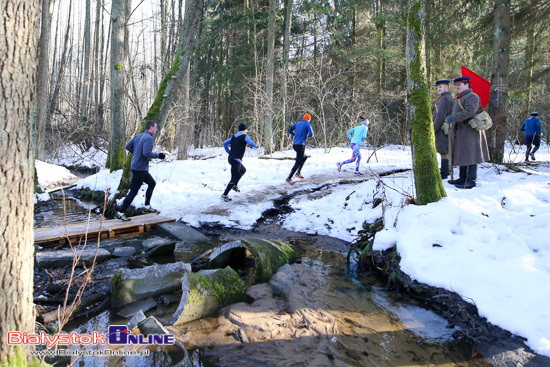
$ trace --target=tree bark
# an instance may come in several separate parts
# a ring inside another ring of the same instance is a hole
[[[286,103],[287,95],[287,82],[289,66],[290,35],[292,20],[292,16],[293,0],[286,0],[285,27],[283,51],[283,63],[281,83],[281,109],[282,107],[281,116],[282,120],[281,137],[279,148],[282,151],[284,147],[284,139],[287,134],[287,132],[285,128],[291,117],[287,115],[287,101]]]
[[[408,0],[407,39],[406,59],[407,65],[407,89],[410,97],[408,109],[412,130],[411,140],[413,153],[413,167],[417,199],[415,203],[422,205],[439,200],[446,195],[438,168],[438,164],[436,154],[435,143],[429,94],[426,78],[426,72],[424,43],[425,37],[424,27],[425,5],[424,0]]]
[[[51,24],[53,11],[54,1],[50,0],[42,0],[41,5],[41,28],[39,44],[37,83],[37,110],[35,122],[35,128],[36,158],[40,160],[44,160],[45,148],[45,130],[48,112],[49,90],[49,50],[51,35]]]
[[[0,155],[3,160],[0,166],[0,186],[2,190],[0,197],[0,211],[2,219],[0,223],[0,277],[2,285],[0,289],[0,365],[16,365],[18,357],[26,365],[26,346],[15,348],[8,346],[7,333],[11,331],[34,333],[33,296],[33,259],[34,245],[33,222],[34,162],[34,148],[32,140],[33,116],[36,98],[36,78],[38,54],[38,34],[37,30],[40,25],[39,1],[23,0],[5,0],[0,3],[0,68],[1,72],[0,91],[2,98],[0,105]]]
[[[527,25],[526,32],[525,64],[523,70],[524,91],[525,91],[524,101],[522,107],[522,116],[526,118],[530,112],[532,97],[532,89],[534,61],[535,37],[534,38],[535,30],[535,26],[536,22],[529,21]],[[528,9],[535,9],[538,4],[538,0],[528,0]]]
[[[268,30],[267,47],[268,47],[266,65],[266,98],[264,140],[264,145],[267,153],[271,154],[274,148],[273,143],[273,121],[274,117],[273,100],[274,63],[275,33],[276,33],[275,24],[275,18],[277,6],[277,0],[269,0]]]
[[[187,147],[189,140],[189,134],[191,130],[190,113],[190,109],[189,105],[190,101],[190,65],[188,65],[188,68],[185,74],[182,97],[181,100],[181,107],[183,111],[183,117],[179,124],[177,138],[177,145],[178,151],[177,160],[183,160],[187,159]]]
[[[89,105],[88,98],[90,86],[90,62],[92,58],[91,47],[91,0],[86,0],[85,22],[83,40],[84,38],[84,47],[83,54],[84,60],[82,74],[82,88],[80,108],[80,116],[85,126],[89,126],[88,107]]]
[[[110,63],[111,83],[111,135],[109,149],[109,167],[111,172],[123,168],[126,156],[125,149],[126,138],[125,119],[125,106],[126,102],[125,79],[127,55],[127,44],[128,42],[126,30],[130,7],[129,0],[115,0],[112,2],[111,15],[111,59]]]
[[[511,22],[510,15],[510,0],[495,0],[494,7],[494,18],[493,61],[491,83],[491,91],[489,105],[489,111],[494,123],[493,128],[488,131],[487,137],[491,161],[495,163],[502,163],[504,155],[504,147],[506,135],[506,121],[507,123],[506,109],[508,101],[508,91],[509,87],[508,82]]]

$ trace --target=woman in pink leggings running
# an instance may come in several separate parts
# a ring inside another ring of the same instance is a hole
[[[355,175],[362,175],[359,170],[360,162],[362,157],[360,151],[361,145],[363,141],[367,138],[368,127],[369,121],[361,115],[359,118],[361,120],[361,124],[348,131],[347,134],[351,141],[350,146],[352,150],[352,157],[349,159],[342,162],[338,162],[337,165],[338,172],[340,172],[343,165],[354,162],[355,160],[356,164]]]

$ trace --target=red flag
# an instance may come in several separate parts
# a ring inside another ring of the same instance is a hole
[[[472,91],[480,97],[481,103],[482,108],[484,108],[488,105],[490,98],[490,91],[491,83],[479,75],[462,65],[461,67],[462,71],[462,76],[466,77],[470,77],[471,87]]]

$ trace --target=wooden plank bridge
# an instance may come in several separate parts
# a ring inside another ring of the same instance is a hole
[[[52,247],[58,245],[65,244],[69,241],[74,245],[88,241],[93,241],[98,239],[111,238],[121,236],[125,236],[154,231],[156,225],[161,223],[174,222],[175,219],[154,214],[143,215],[131,217],[131,221],[126,222],[115,219],[82,223],[71,224],[47,228],[34,229],[34,243],[43,247]]]

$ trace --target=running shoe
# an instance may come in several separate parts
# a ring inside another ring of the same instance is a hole
[[[339,161],[337,164],[337,168],[338,172],[341,172],[341,167],[342,165]]]
[[[222,194],[220,198],[225,201],[228,202],[232,201],[233,200],[226,195]]]
[[[295,173],[295,177],[299,178],[300,179],[304,179],[304,177],[297,173],[296,175]]]
[[[153,208],[150,205],[148,206],[143,207],[141,211],[145,213],[158,213],[158,210],[157,210]]]
[[[115,212],[114,218],[115,217],[117,219],[124,221],[129,221],[132,219],[127,218],[125,214],[126,213]]]
[[[236,192],[240,192],[240,190],[237,185],[234,185],[232,188],[232,190]]]
[[[294,181],[293,183],[291,179],[287,179],[286,182],[287,183],[291,185],[294,185],[295,183]]]
[[[355,171],[355,175],[360,176],[364,175],[359,171]]]

